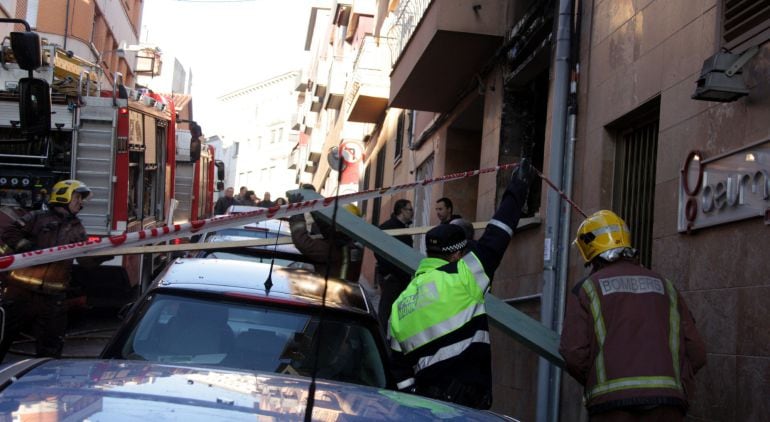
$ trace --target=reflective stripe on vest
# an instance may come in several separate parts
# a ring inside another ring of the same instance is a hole
[[[488,288],[490,283],[489,278],[485,272],[483,267],[481,263],[477,257],[472,253],[468,253],[461,259],[466,265],[474,278],[482,294],[482,296],[486,294]]]
[[[489,332],[485,330],[477,330],[473,337],[468,338],[447,346],[442,347],[434,354],[430,356],[421,357],[414,368],[415,373],[437,363],[460,355],[473,343],[481,343],[490,344]]]
[[[606,338],[606,330],[601,310],[601,304],[597,293],[592,281],[589,279],[584,282],[582,287],[590,301],[591,312],[594,320],[594,326],[598,344],[598,351],[595,361],[597,384],[587,392],[588,399],[612,392],[622,390],[644,388],[666,388],[682,391],[679,364],[679,333],[680,317],[678,312],[677,297],[676,291],[670,281],[665,280],[669,299],[669,347],[672,357],[675,377],[665,376],[645,376],[618,378],[607,380],[604,356],[604,345]]]
[[[433,325],[414,335],[401,341],[399,347],[402,352],[406,354],[433,340],[460,328],[473,318],[485,314],[485,307],[483,303],[478,304],[474,304],[461,311],[448,319]],[[393,348],[395,351],[400,349]],[[395,341],[394,337],[391,342]]]

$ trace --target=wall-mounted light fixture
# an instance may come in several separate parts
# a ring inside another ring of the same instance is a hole
[[[726,52],[719,52],[705,60],[697,84],[695,92],[690,98],[697,100],[724,102],[731,102],[749,94],[749,90],[746,88],[741,68],[759,52],[759,46],[754,46],[740,55]]]

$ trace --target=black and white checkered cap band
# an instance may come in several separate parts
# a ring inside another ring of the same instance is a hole
[[[466,238],[460,242],[453,245],[446,246],[441,248],[441,252],[446,253],[451,253],[462,250],[462,249],[466,247],[467,243],[467,242]]]

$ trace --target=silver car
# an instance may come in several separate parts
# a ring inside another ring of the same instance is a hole
[[[235,371],[212,368],[114,360],[68,360],[30,359],[0,369],[0,420],[91,421],[184,421],[189,422],[273,420],[290,421],[304,421],[311,378],[289,375]],[[318,380],[315,391],[311,420],[366,421],[396,420],[403,421],[441,420],[446,421],[496,421],[512,419],[486,412],[387,390],[338,382]]]

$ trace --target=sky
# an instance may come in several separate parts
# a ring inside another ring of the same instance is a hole
[[[152,0],[144,2],[141,42],[158,46],[166,57],[176,57],[193,76],[194,119],[200,123],[207,137],[221,132],[221,128],[227,124],[227,116],[221,112],[222,107],[216,98],[230,92],[249,86],[291,70],[300,69],[306,65],[307,56],[304,47],[310,10],[315,1],[307,0]],[[164,69],[172,70],[174,64],[173,59],[164,61]]]

